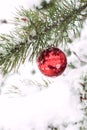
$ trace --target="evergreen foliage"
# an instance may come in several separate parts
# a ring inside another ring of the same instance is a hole
[[[14,22],[15,28],[9,33],[11,34],[0,34],[0,69],[2,74],[6,74],[11,71],[13,70],[17,70],[20,65],[20,64],[24,63],[27,58],[30,62],[31,61],[35,60],[38,54],[44,49],[45,49],[50,46],[56,46],[54,47],[63,46],[68,46],[66,45],[73,42],[74,38],[80,37],[80,33],[83,26],[83,24],[87,17],[87,0],[52,0],[48,3],[44,0],[42,2],[40,7],[35,7],[32,11],[31,9],[27,10],[23,8],[22,7],[19,11],[18,9],[17,12],[14,18]],[[79,93],[81,102],[83,104],[83,108],[85,116],[83,121],[79,122],[81,124],[79,130],[86,130],[87,128],[85,125],[87,122],[87,109],[86,105],[87,97],[87,73],[85,76],[81,77],[80,87],[81,85],[82,89],[83,90]],[[48,128],[50,130],[60,130],[57,127],[49,125]],[[77,54],[73,52],[79,60],[81,62],[85,64],[87,64],[87,62],[85,62],[79,58]],[[71,63],[67,65],[73,69],[74,69],[77,67]],[[49,82],[48,81],[44,81],[44,87],[48,87]],[[42,85],[35,82],[31,83],[40,86]],[[68,55],[71,55],[71,53],[68,49]],[[32,74],[36,73],[33,69]],[[68,126],[64,123],[64,127]],[[77,121],[76,123],[73,125],[77,125]]]
[[[71,43],[74,37],[80,36],[81,29],[86,18],[87,14],[87,2],[83,0],[69,0],[71,1],[63,0],[54,0],[56,1],[51,0],[50,3],[46,3],[44,0],[41,4],[41,8],[36,7],[34,10],[28,9],[30,10],[23,9],[22,7],[20,11],[18,10],[14,20],[15,27],[10,34],[1,34],[0,37],[0,68],[2,73],[5,74],[15,68],[17,70],[21,63],[24,63],[27,58],[32,61],[33,61],[41,51],[49,46],[58,46],[62,45],[66,46],[68,44],[66,43]]]

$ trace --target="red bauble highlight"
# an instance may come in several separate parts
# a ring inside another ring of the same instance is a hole
[[[67,63],[67,60],[65,55],[64,52],[63,53],[60,49],[53,47],[51,47],[47,49],[42,51],[42,53],[38,56],[37,61],[38,66],[40,71],[45,75],[50,77],[57,76],[61,75],[64,71],[66,67]]]

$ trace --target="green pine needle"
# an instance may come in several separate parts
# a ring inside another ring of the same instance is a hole
[[[54,46],[65,45],[65,44],[73,41],[73,37],[74,37],[80,36],[81,29],[83,25],[83,23],[87,16],[87,2],[82,3],[81,4],[79,0],[72,0],[68,2],[67,0],[63,1],[54,0],[56,1],[54,3],[52,7],[53,0],[50,0],[52,1],[48,4],[43,5],[43,8],[39,10],[40,9],[32,10],[20,9],[20,11],[18,10],[14,20],[15,28],[11,33],[10,35],[0,35],[0,68],[2,73],[5,74],[9,72],[14,69],[18,69],[21,63],[24,63],[26,59],[33,61],[42,50],[47,48],[49,46]],[[23,22],[23,17],[26,20],[24,21]]]

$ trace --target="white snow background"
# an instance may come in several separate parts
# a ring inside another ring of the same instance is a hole
[[[40,73],[37,67],[36,63],[32,64],[26,62],[23,66],[22,64],[18,72],[19,73],[11,74],[10,74],[5,77],[4,78],[1,74],[0,77],[0,82],[2,87],[0,89],[1,94],[0,97],[0,130],[2,129],[9,130],[46,130],[48,126],[54,125],[55,127],[59,126],[59,130],[79,130],[79,124],[74,123],[78,122],[83,119],[84,115],[82,110],[81,112],[81,105],[78,91],[81,87],[79,83],[81,75],[85,73],[87,69],[87,65],[81,66],[81,64],[78,58],[73,54],[67,59],[68,63],[72,62],[74,63],[76,67],[75,69],[71,69],[67,67],[63,75],[60,76],[56,78],[50,78],[46,77]],[[32,0],[34,1],[28,0],[0,0],[0,19],[7,19],[7,21],[10,21],[15,13],[15,8],[20,8],[21,5],[25,8],[33,7],[33,4],[38,5],[40,4],[40,0]],[[87,60],[82,55],[86,55],[87,49],[87,24],[85,21],[84,27],[81,34],[81,37],[75,40],[74,41],[72,45],[68,45],[70,49],[78,54],[83,61]],[[0,24],[0,33],[8,33],[15,26],[9,22],[8,24]],[[44,82],[45,79],[49,84],[48,85],[48,87],[44,87],[46,86]],[[36,72],[36,74],[32,75],[31,72],[34,69]],[[64,127],[65,125],[66,123],[66,127]]]

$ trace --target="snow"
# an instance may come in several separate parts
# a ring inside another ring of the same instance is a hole
[[[81,63],[77,57],[72,53],[73,54],[69,57],[68,58],[68,63],[72,62],[75,64],[76,68],[71,70],[68,66],[64,73],[64,74],[56,78],[50,78],[46,77],[40,73],[35,62],[32,66],[32,64],[26,62],[23,66],[22,64],[17,74],[10,74],[5,77],[0,76],[1,82],[0,80],[2,87],[1,86],[0,106],[0,129],[11,130],[45,130],[50,126],[58,127],[62,130],[79,130],[79,125],[75,123],[78,122],[83,119],[84,115],[82,110],[81,109],[82,106],[80,100],[79,95],[80,87],[80,78],[82,74],[86,73],[87,67],[87,65],[81,65]],[[6,19],[9,21],[12,17],[16,6],[16,8],[22,6],[28,9],[29,7],[33,7],[33,4],[38,5],[40,4],[40,0],[28,1],[30,0],[9,0],[6,2],[5,0],[1,0],[0,3],[0,19]],[[87,35],[87,27],[85,22],[84,28],[82,32],[81,37],[74,41],[72,45],[69,45],[70,49],[75,52],[79,55],[81,59],[85,61],[87,59],[82,55],[86,54],[87,50],[87,41],[86,43]],[[15,26],[13,25],[9,23],[10,24],[1,24],[0,27],[0,33],[7,33]],[[31,74],[31,70],[35,69],[36,73],[35,75]],[[43,81],[45,80],[49,83],[47,88]],[[66,127],[63,127],[65,123]]]
[[[27,129],[34,127],[35,127],[36,130],[42,130],[46,129],[47,125],[51,124],[53,120],[56,125],[59,125],[63,123],[63,122],[70,123],[68,122],[73,122],[73,123],[77,122],[81,119],[83,115],[81,111],[80,110],[80,106],[77,95],[74,96],[71,90],[66,81],[63,81],[63,83],[61,83],[61,80],[59,80],[49,86],[49,88],[45,89],[42,91],[30,96],[26,96],[17,98],[8,98],[4,96],[1,96],[0,101],[0,126],[5,126],[6,129],[19,130],[23,129],[23,126],[26,130]],[[74,100],[74,105],[73,103]],[[59,86],[58,84],[59,82]],[[73,116],[74,115],[76,116]]]

